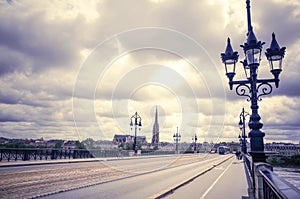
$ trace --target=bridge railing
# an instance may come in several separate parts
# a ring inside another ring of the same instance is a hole
[[[258,173],[258,179],[261,178],[259,183],[261,183],[263,188],[261,195],[263,195],[263,198],[268,199],[274,198],[282,199],[280,198],[289,199],[299,199],[300,197],[300,191],[295,187],[289,183],[279,177],[272,172],[271,170],[264,166],[263,166],[259,168]]]
[[[38,148],[40,149],[22,148],[1,148],[0,151],[0,161],[16,161],[21,160],[25,161],[30,160],[40,160],[61,159],[68,159],[87,158],[91,158],[91,153],[87,150],[74,149],[72,150],[64,149]]]
[[[118,158],[134,156],[134,150],[124,150],[114,149],[110,150],[98,149],[66,149],[44,148],[0,148],[0,161],[18,161],[20,160],[24,161],[31,160],[44,160],[67,159],[91,158],[101,158],[114,157]],[[175,154],[175,152],[170,150],[171,151],[155,150],[139,150],[137,154],[139,156],[162,155],[166,155]]]
[[[262,199],[300,199],[300,190],[288,182],[273,173],[273,168],[270,164],[259,162],[253,164],[252,158],[248,154],[244,154],[244,158],[245,168],[248,180],[249,189],[248,190],[252,193],[255,198]]]
[[[253,179],[255,179],[254,177],[254,173],[252,157],[250,155],[246,154],[244,154],[243,157],[244,162],[245,166],[246,176],[247,174],[248,185],[249,187],[248,188],[249,192],[254,192],[255,188],[255,183]]]

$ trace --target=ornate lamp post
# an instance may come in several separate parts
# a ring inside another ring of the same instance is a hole
[[[239,133],[238,139],[239,138],[240,147],[242,150],[242,145],[243,139],[242,141],[242,137]]]
[[[197,136],[195,133],[195,135],[192,139],[194,142],[194,153],[198,152],[197,151],[197,146],[196,148],[197,144]]]
[[[270,70],[274,77],[273,79],[257,79],[257,71],[260,65],[262,46],[265,43],[257,40],[251,24],[250,7],[250,0],[246,0],[248,30],[246,43],[241,46],[245,54],[245,60],[242,62],[247,79],[245,80],[234,81],[236,64],[238,60],[238,52],[233,51],[229,38],[228,37],[225,53],[221,53],[222,62],[224,63],[227,77],[228,77],[230,89],[232,91],[233,85],[237,85],[236,90],[237,95],[248,97],[247,101],[251,101],[251,107],[252,113],[250,117],[249,128],[252,130],[249,132],[251,151],[250,153],[254,161],[265,162],[266,157],[264,151],[264,146],[263,137],[266,135],[260,130],[263,125],[260,121],[261,117],[258,113],[258,103],[261,99],[260,96],[269,95],[272,91],[272,85],[269,83],[275,83],[277,89],[279,85],[279,75],[282,70],[282,62],[285,52],[286,47],[280,48],[275,38],[275,34],[273,32],[270,48],[267,49],[265,54],[269,63],[271,70]]]
[[[176,146],[176,150],[175,148],[176,152],[175,150],[176,154],[179,154],[178,145],[179,140],[180,142],[181,136],[178,132],[178,126],[177,128],[177,132],[173,135],[173,139],[174,139]]]
[[[142,124],[141,122],[142,118],[139,116],[137,112],[130,118],[130,123],[131,129],[132,131],[132,126],[134,126],[135,130],[135,134],[134,138],[133,149],[136,155],[137,152],[136,146],[137,130],[138,126],[140,131],[141,129]]]
[[[240,116],[239,127],[242,133],[242,136],[239,136],[240,140],[241,138],[241,148],[243,153],[246,154],[247,152],[246,139],[247,137],[245,131],[245,117],[251,114],[248,114],[250,113],[244,111],[244,108],[242,108],[242,113],[241,111]]]

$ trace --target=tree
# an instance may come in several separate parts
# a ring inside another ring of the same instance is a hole
[[[141,150],[142,146],[141,142],[139,141],[137,141],[137,149],[140,150]]]
[[[55,143],[55,147],[53,148],[62,148],[63,141],[61,141],[63,140],[59,141]]]
[[[133,150],[133,143],[126,143],[125,148],[125,150]]]
[[[75,143],[76,149],[85,149],[84,143],[83,145],[80,141],[77,140]]]
[[[153,150],[158,150],[159,149],[157,145],[153,147]]]
[[[86,148],[91,149],[95,148],[95,142],[92,138],[88,138],[84,140],[83,139],[82,143]]]

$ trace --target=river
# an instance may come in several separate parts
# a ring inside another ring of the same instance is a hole
[[[290,168],[278,167],[274,167],[273,169],[274,173],[278,175],[280,177],[284,179],[296,187],[300,190],[300,168]]]

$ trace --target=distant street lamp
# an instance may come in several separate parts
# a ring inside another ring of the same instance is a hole
[[[141,121],[142,119],[141,118],[138,114],[137,111],[130,119],[130,123],[131,129],[132,131],[132,126],[134,126],[135,130],[134,141],[133,145],[133,149],[136,155],[137,151],[136,142],[137,134],[137,130],[138,126],[140,131],[141,129],[142,124]]]
[[[249,113],[244,111],[244,108],[242,108],[242,112],[240,114],[239,128],[240,128],[242,134],[243,135],[238,137],[241,139],[241,148],[243,153],[246,154],[247,152],[247,147],[246,143],[247,143],[246,139],[247,137],[245,133],[245,117],[249,115],[250,117],[250,114]]]
[[[282,70],[282,62],[285,52],[286,47],[280,48],[275,38],[275,34],[273,32],[270,48],[267,49],[265,54],[269,63],[271,69],[270,71],[274,77],[273,79],[257,79],[257,73],[261,59],[261,53],[264,42],[258,41],[253,31],[253,28],[251,24],[250,7],[250,0],[246,0],[247,16],[248,27],[247,40],[242,47],[245,54],[245,58],[243,62],[242,61],[247,80],[234,81],[236,64],[239,56],[237,51],[233,51],[229,38],[228,37],[225,53],[221,53],[222,62],[224,63],[227,77],[228,77],[230,89],[232,91],[233,85],[237,85],[236,90],[237,95],[242,96],[246,96],[251,103],[251,107],[252,113],[250,117],[249,128],[252,130],[249,132],[251,151],[250,153],[254,162],[265,162],[266,158],[264,151],[264,143],[263,138],[266,134],[260,131],[263,125],[260,121],[261,117],[258,113],[258,101],[260,101],[262,96],[269,95],[272,91],[272,87],[270,83],[275,83],[275,87],[278,88],[279,84],[279,75]]]
[[[196,148],[197,144],[197,136],[196,133],[194,137],[192,137],[192,141],[194,141],[194,153],[198,152],[197,151],[197,146]]]
[[[240,132],[238,137],[239,139],[240,148],[242,149],[242,136],[240,134]]]
[[[173,135],[173,139],[174,139],[176,145],[176,149],[175,150],[176,154],[179,154],[178,145],[179,140],[180,142],[181,136],[178,131],[178,126],[177,128],[177,132]]]

